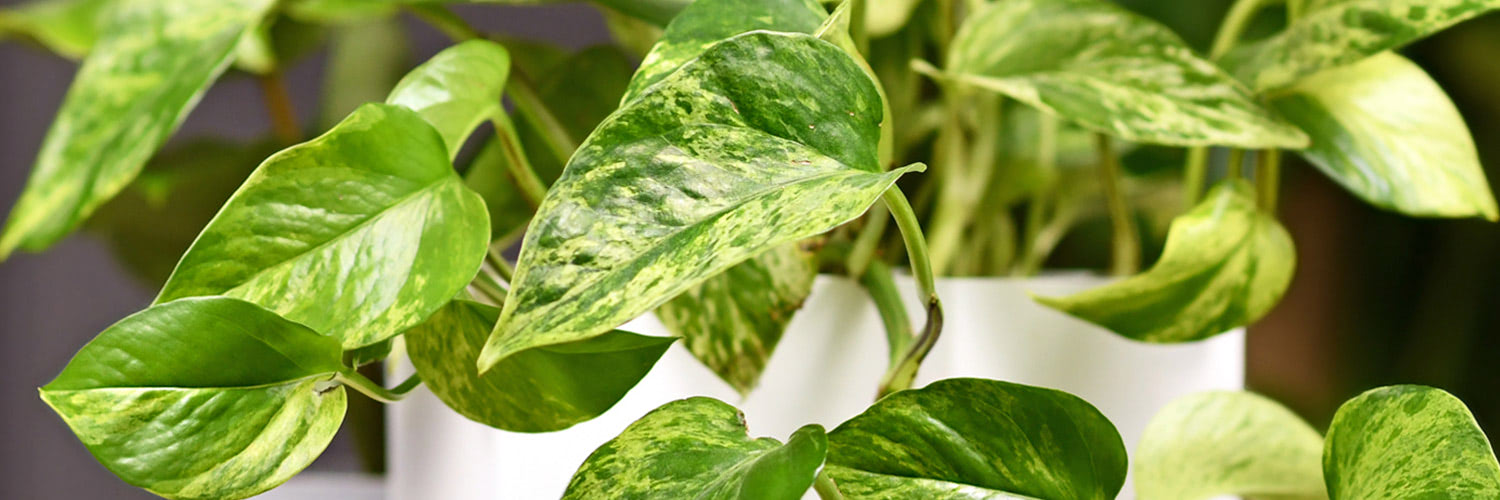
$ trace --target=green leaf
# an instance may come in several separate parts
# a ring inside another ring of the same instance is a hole
[[[1335,500],[1442,498],[1447,499],[1500,499],[1500,468],[1490,443],[1463,402],[1440,389],[1408,385],[1385,387],[1369,391],[1347,402],[1339,408],[1329,429],[1323,460],[1323,470],[1330,497]]]
[[[464,186],[449,164],[443,141],[421,116],[403,107],[369,103],[321,137],[278,153],[259,167],[213,219],[180,262],[156,301],[160,303],[191,296],[225,295],[248,300],[338,339],[349,349],[376,343],[415,325],[445,304],[476,275],[487,249],[489,224],[482,199]]]
[[[152,307],[112,325],[82,349],[56,379],[41,389],[41,395],[103,465],[126,482],[171,499],[247,498],[281,484],[312,462],[330,442],[347,408],[344,388],[326,384],[341,367],[339,343],[247,302],[218,297],[176,301]]]
[[[1179,398],[1160,410],[1144,431],[1136,453],[1134,478],[1137,496],[1142,499],[1161,500],[1204,500],[1225,495],[1265,498],[1318,500],[1325,498],[1321,464],[1323,440],[1320,434],[1288,409],[1264,397],[1249,392],[1207,392]]]
[[[1095,130],[1137,142],[1185,146],[1217,145],[1253,148],[1306,146],[1308,138],[1295,128],[1278,121],[1257,105],[1248,91],[1212,63],[1198,57],[1177,35],[1158,23],[1103,0],[1014,0],[993,3],[967,20],[954,38],[948,57],[948,72],[963,82],[1000,93]]]
[[[768,359],[785,331],[787,324],[809,295],[817,272],[814,255],[791,242],[737,265],[691,288],[656,309],[656,314],[668,331],[684,338],[690,352],[743,395],[755,387]]]
[[[446,49],[415,69],[399,82],[387,100],[389,104],[404,106],[418,112],[442,135],[450,159],[456,156],[474,129],[497,113],[502,113],[501,100],[509,73],[509,55],[500,44],[486,40],[472,40]]]
[[[1299,83],[1303,78],[1325,70],[1355,63],[1376,54],[1401,47],[1483,13],[1500,8],[1500,0],[1325,0],[1308,2],[1304,15],[1279,34],[1258,42],[1240,45],[1220,59],[1219,64],[1260,93],[1277,90]]]
[[[723,41],[627,102],[586,140],[540,207],[523,244],[512,290],[498,325],[479,360],[483,370],[522,350],[589,339],[652,309],[694,285],[770,248],[825,232],[863,213],[899,176],[920,166],[882,173],[875,156],[881,118],[879,96],[861,68],[837,47],[805,35],[756,32]]]
[[[935,382],[925,388],[898,392],[886,397],[830,433],[827,471],[849,499],[966,498],[1041,498],[1051,500],[1112,500],[1123,485],[1127,469],[1126,451],[1116,429],[1097,409],[1075,396],[1055,390],[982,379],[949,379]]]
[[[563,498],[603,500],[608,499],[689,498],[709,500],[797,500],[809,489],[828,449],[828,439],[821,426],[809,425],[795,431],[785,445],[772,438],[749,439],[743,415],[736,408],[714,399],[698,397],[669,403],[649,413],[591,454],[575,474]]]
[[[1419,66],[1394,53],[1382,53],[1361,62],[1307,77],[1272,104],[1286,117],[1314,138],[1312,146],[1301,153],[1313,164],[1351,192],[1374,205],[1411,215],[1454,217],[1481,216],[1495,221],[1500,215],[1481,166],[1471,134],[1457,108],[1436,83]]]
[[[0,260],[18,248],[38,252],[64,237],[98,207],[128,185],[159,145],[175,130],[199,98],[229,63],[235,46],[247,31],[255,26],[273,2],[268,0],[117,0],[106,12],[100,39],[83,64],[43,144],[32,173],[0,237]]]
[[[1197,207],[1172,222],[1162,257],[1148,272],[1064,298],[1036,297],[1039,302],[1136,340],[1157,343],[1175,343],[1202,340],[1259,320],[1278,302],[1290,283],[1295,265],[1295,250],[1289,235],[1273,217],[1256,210],[1253,190],[1246,181],[1235,179],[1216,186]]]
[[[99,36],[99,27],[101,15],[109,0],[36,0],[11,9],[0,10],[0,38],[19,37],[29,39],[64,57],[75,59],[83,58],[94,45]]]
[[[870,3],[866,8],[866,28],[870,36],[875,37],[890,35],[898,31],[906,25],[915,9],[921,2],[921,0],[866,0]]]
[[[481,376],[476,369],[477,358],[500,313],[497,308],[473,302],[455,300],[418,326],[404,333],[408,354],[424,382],[440,400],[469,419],[501,429],[520,432],[546,432],[560,430],[595,417],[608,410],[646,375],[675,339],[642,336],[618,330],[584,341],[541,349],[530,350],[506,360]]]

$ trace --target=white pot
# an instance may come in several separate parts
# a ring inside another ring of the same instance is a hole
[[[743,399],[677,343],[641,383],[607,414],[562,432],[546,434],[508,433],[471,422],[450,411],[425,390],[390,408],[390,500],[548,499],[560,497],[577,466],[596,448],[644,414],[665,403],[690,396],[713,396],[744,410],[752,435],[784,438],[801,425],[818,422],[829,429],[864,410],[872,401],[888,355],[881,321],[863,289],[845,278],[820,277],[808,302],[796,316],[768,364],[758,389]],[[1165,404],[1178,396],[1207,390],[1244,388],[1244,336],[1239,330],[1199,343],[1167,346],[1137,343],[1034,303],[1026,294],[1064,295],[1101,285],[1108,279],[1080,272],[1022,280],[998,278],[947,278],[937,282],[947,315],[942,337],[923,365],[916,384],[952,377],[981,377],[1066,390],[1092,403],[1114,422],[1131,451],[1148,421]],[[668,334],[654,317],[648,315],[621,328],[648,335]],[[897,279],[914,322],[923,321],[911,279]],[[1120,498],[1132,497],[1127,485]]]

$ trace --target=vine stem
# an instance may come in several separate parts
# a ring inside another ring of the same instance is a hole
[[[1238,0],[1231,7],[1212,44],[1209,54],[1211,59],[1218,59],[1231,50],[1241,37],[1256,13],[1265,5],[1266,0]],[[1203,185],[1206,178],[1207,163],[1210,148],[1201,146],[1189,149],[1187,160],[1184,169],[1184,184],[1183,196],[1186,209],[1190,209],[1200,201],[1203,191]],[[1288,7],[1292,10],[1294,3],[1301,3],[1296,0],[1288,0]]]
[[[484,37],[478,30],[448,9],[438,5],[407,5],[406,9],[424,22],[438,30],[456,42],[460,42]]]
[[[1118,159],[1114,153],[1110,138],[1103,134],[1096,134],[1096,144],[1098,153],[1102,187],[1105,195],[1113,232],[1113,261],[1110,273],[1116,276],[1126,276],[1134,274],[1138,271],[1140,258],[1140,244],[1138,231],[1123,191],[1123,177]]]
[[[900,361],[915,339],[908,314],[899,296],[899,292],[893,280],[893,271],[882,261],[872,261],[870,265],[860,277],[860,281],[870,295],[881,318],[886,334],[889,351],[888,369],[893,369]]]
[[[882,201],[871,207],[866,217],[867,223],[859,232],[848,254],[845,265],[850,275],[856,277],[863,276],[874,259],[876,249],[883,236],[890,222],[889,212]]]
[[[1280,182],[1281,152],[1275,148],[1261,151],[1261,158],[1256,171],[1257,191],[1260,208],[1265,212],[1273,216],[1276,214],[1278,202]]]
[[[534,168],[527,157],[521,144],[513,123],[505,111],[501,110],[495,113],[491,120],[494,125],[497,139],[507,159],[507,171],[533,209],[538,208],[545,197],[547,188],[537,175]]]
[[[818,472],[814,482],[814,489],[822,500],[844,500],[844,497],[837,487],[833,479],[827,475],[826,467]]]
[[[943,323],[943,313],[941,303],[935,288],[935,280],[924,237],[914,211],[905,196],[898,187],[893,186],[882,196],[898,225],[905,244],[910,262],[927,314],[926,322],[919,336],[908,347],[882,378],[877,397],[883,397],[891,393],[910,388],[921,364],[939,338]]]
[[[351,369],[346,369],[338,372],[333,381],[351,388],[377,401],[388,404],[400,401],[412,390],[422,383],[419,375],[414,374],[397,386],[388,389],[372,381],[361,374]]]
[[[487,263],[499,274],[502,279],[508,283],[512,281],[514,276],[514,269],[495,247],[490,247],[487,251],[485,258]]]
[[[291,99],[282,75],[278,70],[258,78],[259,85],[262,91],[270,118],[273,133],[278,139],[287,144],[294,144],[301,140],[302,134]]]
[[[869,55],[869,38],[867,30],[867,20],[866,18],[868,6],[866,0],[850,0],[850,35],[856,47],[860,54],[867,56]]]

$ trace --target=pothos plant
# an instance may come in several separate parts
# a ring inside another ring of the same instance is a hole
[[[844,273],[865,285],[885,320],[891,352],[888,374],[868,387],[879,401],[830,432],[810,424],[783,441],[750,438],[735,407],[704,397],[672,402],[643,417],[581,464],[567,498],[798,498],[811,488],[825,498],[1113,498],[1128,470],[1125,449],[1113,425],[1088,402],[1056,390],[981,379],[950,379],[912,390],[912,378],[943,329],[936,275],[1032,275],[1070,228],[1097,211],[1110,220],[1114,272],[1132,276],[1141,260],[1139,214],[1169,214],[1165,250],[1151,269],[1095,290],[1041,302],[1142,342],[1198,341],[1261,318],[1280,298],[1293,274],[1293,244],[1275,214],[1282,150],[1295,151],[1350,191],[1378,206],[1417,216],[1498,216],[1465,125],[1440,88],[1393,49],[1498,7],[1497,0],[1287,0],[1283,30],[1266,39],[1240,44],[1243,28],[1272,1],[1239,0],[1206,58],[1165,27],[1103,0],[851,0],[832,9],[811,0],[599,0],[621,45],[575,53],[479,32],[437,2],[362,0],[66,0],[35,3],[0,14],[0,28],[84,61],[0,240],[0,254],[45,248],[86,223],[114,242],[127,262],[164,283],[154,304],[99,333],[40,393],[106,468],[132,484],[169,498],[243,498],[274,488],[308,465],[326,446],[344,418],[349,390],[389,403],[423,383],[456,412],[489,426],[520,432],[556,432],[604,413],[638,382],[674,340],[615,329],[653,309],[698,358],[740,391],[750,391],[817,272]],[[1243,392],[1195,395],[1169,406],[1148,430],[1135,461],[1137,492],[1145,499],[1198,499],[1220,494],[1308,498],[1497,498],[1500,464],[1467,407],[1439,389],[1400,386],[1373,390],[1343,405],[1325,438],[1278,405]],[[200,144],[156,154],[203,93],[233,65],[264,84],[278,141],[299,142],[304,135],[280,85],[280,71],[324,37],[334,38],[324,114],[348,116],[251,168],[273,146]],[[393,13],[405,10],[438,27],[458,42],[400,78]],[[907,260],[925,305],[923,326],[914,329],[893,285],[893,264]],[[408,355],[418,374],[390,389],[357,371],[394,354]],[[1204,195],[1213,146],[1226,168]],[[493,132],[472,155],[463,147],[486,122]],[[1162,179],[1181,157],[1181,182]],[[517,263],[503,254],[520,239]]]

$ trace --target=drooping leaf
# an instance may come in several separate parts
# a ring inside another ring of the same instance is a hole
[[[1309,161],[1353,193],[1372,204],[1409,215],[1456,217],[1481,216],[1493,220],[1500,216],[1469,131],[1460,113],[1442,90],[1419,66],[1394,53],[1383,53],[1360,62],[1307,77],[1272,104],[1287,118],[1313,137],[1312,147],[1301,152]]]
[[[652,309],[694,285],[764,251],[826,231],[863,213],[900,175],[919,166],[882,173],[876,159],[880,98],[861,68],[836,47],[806,35],[754,32],[719,43],[691,62],[628,101],[587,139],[543,202],[524,241],[514,283],[498,325],[479,360],[482,369],[522,350],[589,339]]]
[[[126,482],[166,497],[188,499],[247,498],[281,484],[312,462],[330,442],[347,408],[344,388],[325,385],[340,368],[340,347],[337,342],[249,303],[228,297],[186,299],[158,305],[133,315],[108,328],[82,349],[56,379],[41,389],[41,396],[66,422],[100,463]]]
[[[743,395],[755,387],[768,359],[782,336],[792,316],[810,294],[817,268],[814,256],[797,243],[790,243],[774,249],[737,265],[689,289],[656,309],[656,314],[669,331],[684,338],[690,352]]]
[[[1500,467],[1490,443],[1463,402],[1439,389],[1410,385],[1387,387],[1371,390],[1347,402],[1339,408],[1329,429],[1324,454],[1323,469],[1328,491],[1332,500],[1442,498],[1447,499],[1500,499]]]
[[[1321,465],[1323,440],[1320,434],[1288,409],[1264,397],[1248,392],[1209,392],[1182,397],[1163,407],[1144,430],[1134,461],[1134,478],[1137,497],[1154,500],[1205,500],[1225,495],[1265,498],[1318,500],[1325,499]]]
[[[0,10],[0,39],[18,37],[31,40],[62,56],[75,59],[83,58],[98,40],[101,14],[110,0],[34,0],[13,9]]]
[[[1001,93],[1084,126],[1136,142],[1176,145],[1219,145],[1252,148],[1306,146],[1307,138],[1300,131],[1273,118],[1255,103],[1249,92],[1215,65],[1198,57],[1178,36],[1165,27],[1105,0],[1013,0],[992,3],[966,20],[955,37],[948,58],[947,72],[961,81]]]
[[[560,430],[595,417],[609,409],[645,376],[675,339],[642,336],[618,330],[586,341],[527,351],[506,360],[481,376],[476,367],[477,358],[499,315],[499,309],[478,303],[456,300],[404,335],[408,353],[423,381],[441,401],[469,419],[501,429],[520,432],[546,432]]]
[[[697,397],[669,403],[649,413],[591,454],[573,477],[563,498],[567,500],[643,499],[650,498],[691,498],[709,500],[797,500],[809,489],[828,449],[828,439],[821,426],[808,425],[793,433],[785,445],[772,438],[748,438],[744,417],[734,406],[709,398]]]
[[[267,0],[115,0],[103,15],[100,39],[82,65],[43,144],[27,185],[9,216],[4,233],[0,237],[0,260],[18,248],[39,252],[67,235],[100,205],[124,188],[179,124],[207,88],[229,64],[234,47],[274,2]]]
[[[1261,41],[1240,45],[1219,60],[1219,64],[1260,93],[1277,90],[1296,84],[1305,77],[1326,70],[1354,63],[1383,52],[1401,47],[1483,13],[1500,8],[1500,0],[1316,0],[1307,2],[1304,14],[1281,33]]]
[[[509,73],[509,55],[502,45],[486,40],[471,40],[443,50],[415,69],[399,82],[387,100],[389,104],[404,106],[420,113],[442,136],[450,159],[456,156],[468,137],[479,124],[502,112],[501,99]]]
[[[224,295],[245,299],[342,341],[347,349],[376,343],[417,324],[446,303],[476,275],[488,245],[488,222],[483,200],[466,188],[451,167],[441,138],[419,114],[400,106],[367,104],[322,137],[275,154],[259,167],[218,213],[182,259],[156,301],[160,303],[191,296]]]
[[[1295,265],[1295,251],[1289,235],[1274,218],[1257,210],[1253,190],[1246,181],[1234,179],[1216,186],[1199,205],[1172,222],[1162,257],[1148,272],[1064,298],[1036,297],[1039,302],[1136,340],[1157,343],[1174,343],[1202,340],[1259,320],[1279,301],[1289,285]]]
[[[392,17],[380,17],[333,27],[319,103],[319,130],[329,129],[364,103],[384,100],[410,67],[408,39],[399,19]]]
[[[914,498],[977,499],[1031,498],[1055,500],[1112,500],[1123,485],[1127,469],[1126,451],[1116,429],[1097,409],[1079,398],[1059,391],[983,379],[949,379],[935,382],[925,388],[894,393],[829,433],[828,472],[848,499],[905,499]]]

